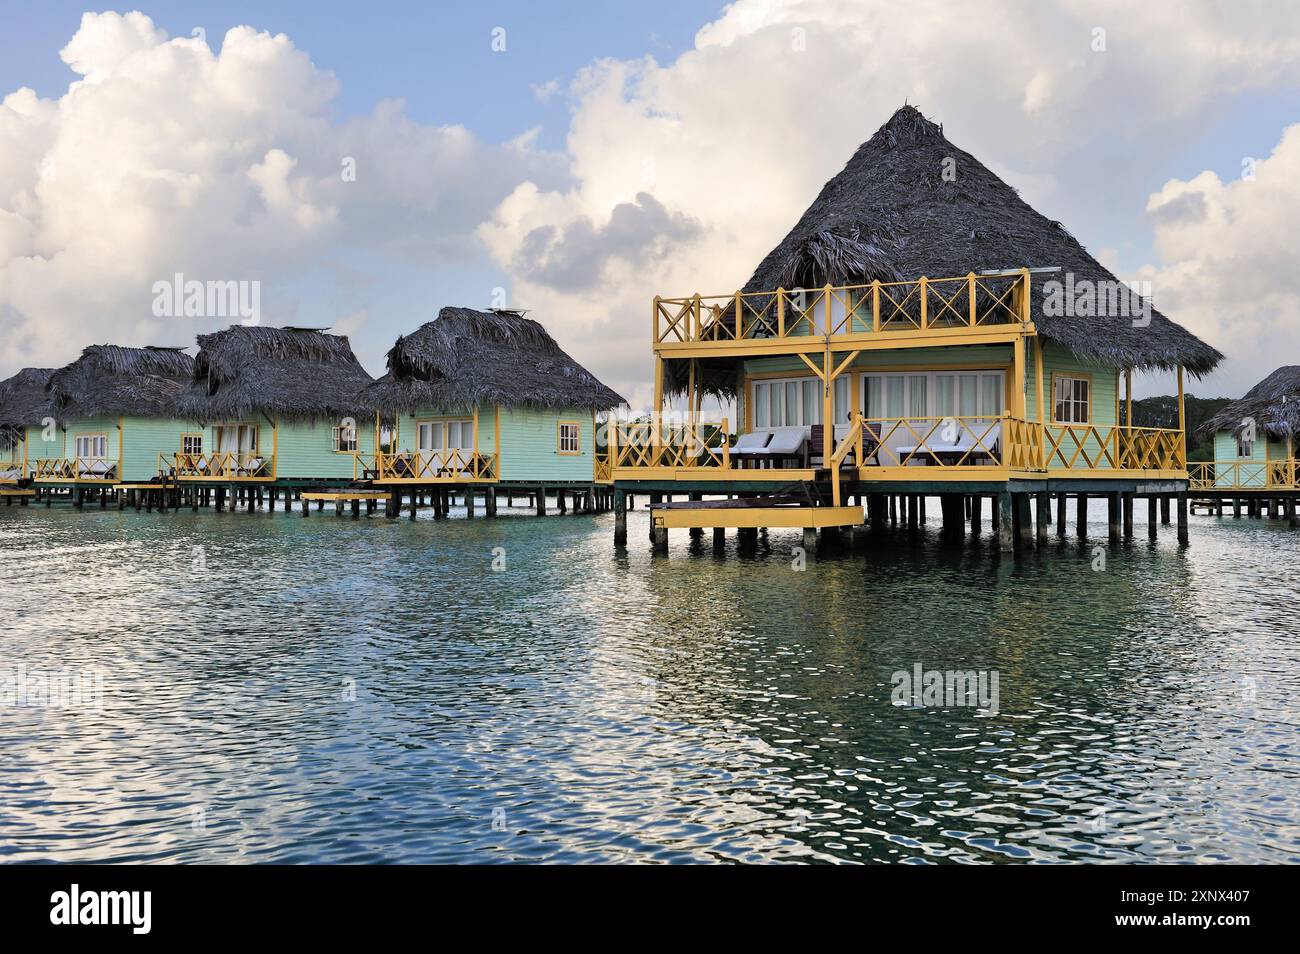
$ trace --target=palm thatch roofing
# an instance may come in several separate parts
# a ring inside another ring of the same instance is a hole
[[[450,410],[498,404],[508,407],[575,408],[605,411],[626,404],[626,400],[598,380],[562,350],[540,323],[510,311],[482,311],[460,307],[443,307],[437,317],[408,335],[399,337],[387,356],[388,372],[366,392],[366,399],[389,412],[412,412],[419,408]]]
[[[1227,405],[1202,426],[1201,435],[1208,437],[1220,431],[1228,431],[1235,435],[1239,434],[1248,421],[1253,421],[1257,432],[1262,431],[1272,437],[1282,439],[1300,432],[1300,366],[1283,366],[1273,372],[1247,392],[1242,398]]]
[[[0,383],[0,427],[20,428],[41,425],[44,418],[52,416],[53,412],[47,385],[55,369],[39,368],[24,368],[16,374]]]
[[[104,416],[176,417],[176,399],[193,371],[193,359],[178,348],[145,347],[141,348],[104,344],[86,347],[79,359],[49,375],[47,390],[55,416],[63,420]]]
[[[185,418],[202,422],[250,420],[260,416],[269,421],[341,420],[346,417],[361,418],[374,414],[375,407],[362,399],[362,391],[374,381],[357,360],[346,336],[332,335],[318,329],[237,325],[198,337],[199,353],[195,359],[192,375],[177,404]]]
[[[1180,364],[1198,378],[1223,359],[1219,352],[1152,308],[1150,325],[1135,328],[1131,316],[1081,317],[1044,314],[1043,303],[1047,281],[1072,273],[1075,282],[1117,282],[1116,277],[1087,252],[1060,222],[1047,219],[1024,202],[1016,191],[969,154],[947,141],[940,127],[911,106],[903,106],[856,152],[841,172],[831,179],[785,238],[762,260],[743,290],[747,292],[931,278],[957,277],[991,270],[1060,267],[1058,275],[1034,275],[1031,316],[1041,334],[1065,346],[1081,359],[1119,368],[1171,369]],[[710,361],[714,389],[726,393],[734,388],[734,367]]]

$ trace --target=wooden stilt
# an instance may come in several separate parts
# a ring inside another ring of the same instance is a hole
[[[1010,492],[1005,491],[998,493],[997,525],[999,548],[1002,552],[1010,552],[1014,549],[1012,499]]]

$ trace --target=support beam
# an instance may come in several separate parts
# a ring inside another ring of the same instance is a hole
[[[1177,515],[1178,527],[1177,532],[1179,545],[1184,547],[1189,546],[1187,496],[1186,492],[1180,492],[1176,495],[1177,499]]]
[[[1080,492],[1076,494],[1076,536],[1081,542],[1087,538],[1087,513],[1088,501],[1087,494]]]
[[[1036,503],[1036,531],[1037,543],[1039,547],[1044,547],[1048,541],[1050,518],[1050,503],[1049,494],[1041,492],[1035,495]]]
[[[1147,496],[1148,514],[1148,536],[1150,541],[1155,542],[1158,538],[1157,500],[1154,496]]]
[[[627,542],[627,496],[624,490],[614,489],[614,512],[615,516],[614,527],[614,542],[616,547],[625,547]]]
[[[1000,552],[1012,552],[1014,546],[1013,539],[1013,524],[1012,501],[1010,492],[1003,491],[998,494],[997,523],[999,548]]]

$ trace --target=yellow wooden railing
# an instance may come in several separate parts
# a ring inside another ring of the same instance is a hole
[[[181,480],[275,480],[276,464],[275,455],[266,455],[256,452],[231,452],[158,454],[159,474]]]
[[[1175,429],[1142,428],[1115,425],[1049,424],[1044,426],[1044,459],[1048,470],[1062,469],[1073,471],[1103,469],[1150,471],[1184,471],[1186,466],[1185,439],[1182,431]]]
[[[1029,272],[1023,269],[1019,272],[932,279],[799,289],[671,298],[655,297],[653,307],[653,339],[656,344],[872,333],[1023,324],[1029,324]]]
[[[1189,465],[1189,489],[1193,491],[1203,490],[1250,489],[1300,489],[1300,461],[1292,459],[1265,462],[1245,461],[1219,462],[1197,462]]]
[[[728,423],[725,418],[719,423],[658,424],[643,422],[611,422],[608,432],[609,443],[605,449],[610,468],[688,468],[703,467],[731,469],[730,442],[725,436],[728,432]]]
[[[115,459],[92,457],[75,457],[73,458],[41,458],[31,462],[31,476],[35,481],[114,481],[118,480],[119,462]]]
[[[1014,417],[962,416],[914,418],[864,418],[854,412],[846,436],[837,441],[831,459],[832,481],[850,453],[866,479],[874,472],[891,473],[900,468],[933,467],[948,476],[966,475],[979,480],[986,469],[1037,473],[1109,471],[1177,477],[1186,471],[1184,437],[1178,430],[1090,425],[1047,425]],[[726,420],[719,424],[611,423],[603,465],[607,465],[612,476],[635,479],[636,472],[665,468],[680,470],[708,469],[711,476],[727,470],[741,479],[755,472],[732,462]],[[812,448],[812,457],[821,457],[820,448]]]
[[[356,479],[401,480],[416,482],[454,482],[470,480],[488,481],[497,479],[498,456],[494,453],[474,452],[470,449],[450,448],[430,451],[366,455],[357,454]]]

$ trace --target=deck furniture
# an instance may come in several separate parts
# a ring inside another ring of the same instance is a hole
[[[756,459],[761,463],[765,462],[773,467],[791,462],[807,466],[807,434],[803,427],[782,427],[773,430],[770,439],[765,447],[755,452]]]
[[[911,455],[914,461],[929,465],[932,461],[938,466],[973,465],[988,462],[996,463],[1000,458],[999,447],[1001,424],[995,422],[984,434],[978,435],[964,427],[953,442],[927,441],[923,444],[900,446],[894,449],[900,461]]]
[[[747,462],[757,462],[773,437],[773,433],[769,430],[761,430],[740,435],[730,451],[730,459],[740,467],[744,467]]]

